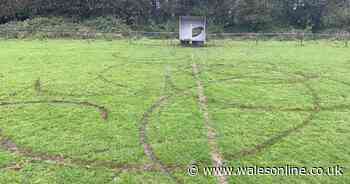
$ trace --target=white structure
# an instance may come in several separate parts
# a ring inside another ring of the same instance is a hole
[[[185,16],[181,16],[179,22],[179,36],[180,40],[183,45],[188,45],[191,43],[195,46],[202,46],[206,40],[206,19],[205,17]]]

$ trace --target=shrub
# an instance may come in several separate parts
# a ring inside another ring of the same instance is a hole
[[[72,19],[68,19],[60,17],[39,17],[22,21],[14,21],[4,24],[0,25],[0,30],[4,30],[1,32],[6,32],[7,38],[23,38],[27,37],[42,38],[60,38],[64,37],[95,38],[99,36],[98,32],[110,33],[123,32],[129,32],[130,28],[120,20],[110,16],[108,17],[99,17],[83,21],[73,21]]]

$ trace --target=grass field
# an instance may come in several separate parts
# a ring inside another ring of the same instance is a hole
[[[269,167],[291,165],[301,167],[329,167],[337,165],[344,167],[344,176],[232,176],[224,178],[228,183],[257,183],[261,184],[280,183],[350,183],[350,49],[343,47],[342,43],[322,41],[309,41],[302,47],[296,42],[267,41],[258,43],[246,41],[221,41],[204,48],[186,48],[171,46],[164,41],[146,40],[131,41],[27,40],[0,40],[0,184],[23,183],[83,183],[225,183],[218,177],[201,175],[194,177],[187,175],[187,166],[193,162],[201,167],[212,166],[216,162],[222,161],[231,166],[262,166]]]

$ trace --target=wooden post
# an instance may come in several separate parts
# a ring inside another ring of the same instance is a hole
[[[304,32],[302,32],[301,35],[300,40],[300,44],[302,48],[304,44],[303,45],[304,39],[304,35],[305,37]]]
[[[349,39],[350,33],[346,32],[345,31],[344,36],[345,47],[348,47],[349,45]]]
[[[5,33],[6,37],[5,36],[6,40],[9,39],[8,31],[9,30],[5,29]]]
[[[299,41],[299,45],[302,47],[303,46],[304,38],[304,32],[298,32],[297,31],[296,36]]]

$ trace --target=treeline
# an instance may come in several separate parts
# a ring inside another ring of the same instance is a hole
[[[207,16],[209,22],[212,30],[217,32],[224,31],[230,32],[247,31],[253,32],[266,31],[287,31],[293,29],[300,29],[308,31],[317,32],[327,30],[346,30],[350,31],[350,0],[0,0],[0,23],[6,23],[12,21],[21,21],[37,17],[51,17],[55,16],[68,18],[80,21],[97,17],[112,16],[124,23],[135,28],[145,27],[162,30],[171,30],[176,29],[176,20],[179,15],[196,15]]]

